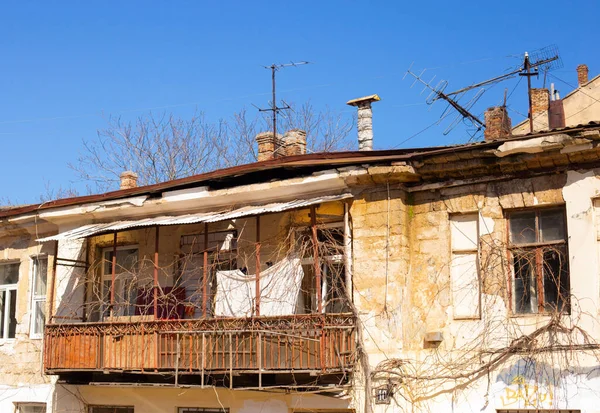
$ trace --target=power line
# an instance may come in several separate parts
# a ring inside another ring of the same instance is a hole
[[[572,114],[565,118],[566,119],[567,119],[576,115],[582,112],[595,104],[600,102],[600,100],[599,100],[592,96],[586,93],[583,88],[578,88],[565,81],[553,74],[550,74],[552,77],[565,84],[575,90],[576,89],[580,89],[577,91],[588,97],[595,101],[591,103],[591,104]]]

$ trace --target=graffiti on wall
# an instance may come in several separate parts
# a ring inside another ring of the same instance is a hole
[[[559,385],[560,373],[551,367],[541,363],[537,363],[533,360],[529,359],[520,359],[515,363],[501,371],[498,375],[496,382],[504,383],[505,386],[501,392],[499,399],[503,407],[536,408],[552,408],[554,399],[554,389]]]

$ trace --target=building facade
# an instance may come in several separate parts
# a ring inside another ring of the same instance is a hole
[[[594,122],[519,135],[507,124],[505,108],[487,111],[485,142],[440,148],[305,154],[305,135],[296,129],[276,138],[262,133],[258,138],[260,162],[139,188],[132,173],[125,174],[119,191],[0,211],[3,336],[0,349],[6,374],[13,374],[0,402],[14,411],[45,411],[86,413],[313,412],[600,412],[600,243],[600,124]],[[380,99],[375,95],[350,102],[361,110],[360,138],[364,148],[372,147],[371,103]]]

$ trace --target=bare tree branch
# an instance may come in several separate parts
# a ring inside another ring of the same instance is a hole
[[[118,185],[120,173],[130,169],[138,174],[138,184],[143,185],[171,180],[212,170],[253,162],[258,158],[255,137],[258,132],[270,130],[271,121],[262,112],[251,116],[245,108],[226,119],[208,123],[203,113],[196,113],[188,120],[167,113],[159,114],[151,113],[141,116],[134,121],[126,121],[119,117],[109,117],[106,127],[98,131],[97,139],[83,141],[83,149],[75,162],[68,165],[82,180],[92,184],[98,192],[113,189]],[[316,110],[310,101],[301,105],[292,105],[292,110],[279,117],[279,130],[283,131],[295,128],[307,131],[307,152],[327,152],[350,149],[353,145],[348,138],[354,123],[352,116],[345,116],[335,113],[328,108],[322,111]]]

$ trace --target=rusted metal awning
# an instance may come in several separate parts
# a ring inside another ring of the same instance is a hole
[[[244,217],[284,211],[301,208],[322,203],[342,200],[353,197],[351,194],[340,194],[300,200],[294,200],[286,202],[273,203],[261,205],[254,205],[246,206],[230,210],[225,210],[216,212],[189,214],[177,216],[161,216],[150,218],[145,218],[138,220],[117,221],[105,223],[90,224],[56,234],[52,236],[38,239],[39,242],[76,239],[85,238],[94,235],[143,227],[187,224],[200,223],[204,222],[208,223],[235,219]]]

